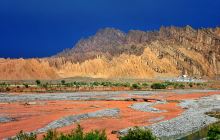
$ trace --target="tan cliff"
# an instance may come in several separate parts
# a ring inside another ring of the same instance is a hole
[[[51,67],[50,67],[48,62],[40,62],[39,60],[35,59],[0,59],[0,79],[3,80],[24,80],[43,79],[54,79],[59,78],[59,77],[56,71]]]
[[[4,80],[49,79],[54,79],[80,76],[106,78],[149,78],[174,77],[183,74],[187,74],[191,76],[206,77],[212,78],[220,75],[220,28],[194,29],[189,26],[184,27],[163,27],[158,31],[153,31],[149,32],[132,30],[127,33],[112,28],[108,28],[100,30],[93,36],[79,41],[72,49],[68,49],[52,57],[39,59],[0,59],[0,79]]]
[[[90,60],[86,60],[86,61],[79,64],[80,63],[72,63],[68,62],[62,66],[58,72],[61,77],[82,76],[100,78],[124,78],[122,77],[131,78],[151,78],[159,76],[176,76],[180,73],[176,68],[170,61],[165,58],[161,59],[157,59],[157,56],[148,48],[146,48],[143,53],[143,54],[139,56],[123,54],[117,57],[115,57],[111,60],[109,60],[103,57],[98,57],[94,59]]]

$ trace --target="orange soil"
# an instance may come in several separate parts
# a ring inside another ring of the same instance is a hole
[[[128,101],[41,101],[34,105],[25,106],[21,103],[13,103],[9,104],[5,103],[1,103],[0,106],[1,114],[16,118],[17,120],[12,122],[6,123],[0,123],[0,139],[14,135],[21,130],[27,131],[32,131],[43,127],[52,121],[59,119],[62,117],[75,114],[81,114],[89,112],[93,112],[99,110],[109,108],[120,108],[120,113],[119,117],[109,118],[96,118],[88,119],[80,121],[80,123],[86,131],[93,129],[106,129],[106,131],[110,140],[116,140],[117,138],[116,134],[111,134],[112,130],[117,130],[122,129],[133,126],[145,126],[156,122],[149,122],[149,120],[159,117],[163,116],[165,118],[159,121],[172,119],[182,113],[183,111],[177,104],[176,102],[169,102],[165,104],[159,104],[153,107],[163,110],[167,110],[167,112],[157,113],[153,113],[137,111],[127,107],[136,102]],[[220,94],[220,93],[199,93],[183,94],[165,93],[161,93],[150,97],[153,98],[162,99],[173,100],[194,99],[214,94]],[[77,126],[74,123],[73,125],[57,129],[59,130],[57,131],[68,132]]]
[[[167,93],[162,93],[150,96],[148,98],[164,99],[167,100],[178,100],[193,99],[197,99],[203,97],[212,95],[216,94],[220,94],[219,92],[208,92],[206,93],[189,93],[183,94]]]

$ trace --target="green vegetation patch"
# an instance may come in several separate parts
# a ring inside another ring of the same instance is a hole
[[[166,89],[168,85],[165,83],[153,83],[151,86],[152,89]]]
[[[136,83],[132,84],[132,89],[141,89],[141,85]]]
[[[119,138],[121,140],[157,140],[156,135],[155,137],[149,129],[143,129],[136,127],[134,129],[130,129],[128,132],[128,134]]]
[[[60,133],[55,130],[51,130],[47,131],[47,133],[43,136],[43,140],[107,140],[107,136],[105,130],[100,131],[96,130],[93,130],[87,133],[84,133],[83,129],[79,124],[76,129],[71,132],[67,134]],[[37,135],[32,133],[28,134],[22,131],[18,133],[15,138],[11,139],[14,140],[37,140]]]
[[[210,140],[220,140],[220,125],[215,125],[211,126],[211,127],[208,132],[207,139]]]

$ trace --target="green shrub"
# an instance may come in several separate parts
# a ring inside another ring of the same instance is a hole
[[[45,137],[44,135],[44,140],[107,140],[107,138],[106,134],[104,130],[102,131],[94,130],[87,133],[85,133],[83,132],[83,128],[79,125],[78,124],[77,128],[70,133],[65,135],[61,133],[62,134],[58,134],[56,131],[49,131],[46,135]]]
[[[83,140],[107,140],[107,138],[106,134],[104,130],[102,131],[101,131],[96,130],[92,131],[86,134],[85,135]]]
[[[90,85],[88,83],[84,82],[79,82],[75,81],[71,83],[69,83],[63,84],[70,87],[71,86],[80,87],[81,86],[85,86]],[[92,84],[93,84],[93,83],[92,82]]]
[[[20,131],[16,136],[15,138],[12,138],[12,140],[37,140],[37,138],[36,134],[31,133],[29,134],[25,133],[22,131]]]
[[[9,85],[11,84],[7,83],[4,82],[0,84],[0,86],[6,87],[11,86]]]
[[[147,129],[146,130],[144,129],[140,129],[142,128],[135,127],[134,129],[130,129],[127,135],[123,136],[118,139],[123,140],[156,140],[157,138],[153,135],[151,131]]]
[[[57,135],[59,135],[57,131],[55,130],[48,130],[46,134],[46,135],[43,136],[43,140],[58,140],[59,138],[59,136]]]
[[[79,125],[76,126],[78,127],[74,130],[68,135],[67,134],[67,139],[75,140],[80,139],[78,140],[83,140],[83,134],[84,136],[83,128]]]
[[[173,82],[166,81],[166,82],[163,83],[166,84],[168,86],[173,86],[177,83]]]
[[[50,83],[46,83],[41,86],[46,89],[47,89],[49,84]]]
[[[214,125],[209,129],[208,133],[207,138],[208,136],[208,140],[220,140],[220,125]]]
[[[132,85],[132,89],[141,89],[141,86],[139,84],[135,83],[133,84]]]
[[[120,83],[113,83],[113,86],[119,87],[123,85]]]
[[[180,88],[184,89],[185,87],[185,85],[183,84],[179,84],[179,88]]]
[[[29,85],[27,84],[23,84],[25,88],[29,88]]]
[[[189,83],[189,87],[193,87],[193,83]]]
[[[112,83],[110,82],[102,82],[101,85],[104,86],[109,86],[107,87],[112,86]]]
[[[130,87],[130,83],[126,82],[127,83],[122,83],[122,86],[126,87]]]
[[[178,88],[179,84],[177,83],[176,82],[173,86],[174,88]]]
[[[6,87],[10,86],[10,84],[3,82],[4,83],[0,83],[0,87]]]
[[[167,88],[167,84],[161,83],[153,83],[151,86],[152,89],[166,89]]]
[[[71,132],[67,134],[59,133],[55,130],[51,130],[47,131],[47,133],[43,136],[43,140],[107,140],[107,136],[105,132],[105,130],[100,131],[96,130],[91,131],[87,133],[85,133],[84,134],[83,129],[79,124],[76,129]],[[19,132],[21,133],[16,134],[18,135],[12,140],[37,140],[37,136],[34,134],[33,133],[29,134],[23,133],[23,131]]]
[[[99,86],[101,84],[98,82],[93,82],[92,85],[95,86]]]
[[[7,84],[4,82],[2,83],[0,83],[0,86],[5,86]]]
[[[37,85],[40,85],[41,83],[41,81],[39,80],[37,80],[35,81]]]
[[[88,84],[86,82],[77,82],[80,84],[78,85],[85,86]]]
[[[185,85],[181,83],[175,83],[174,86],[174,88],[179,88],[184,89],[185,87]]]
[[[65,85],[66,81],[65,80],[61,80],[61,84],[64,85]]]
[[[142,83],[143,88],[144,87],[148,87],[148,84],[146,83]]]
[[[68,87],[72,87],[74,85],[71,83],[66,83],[65,85]]]

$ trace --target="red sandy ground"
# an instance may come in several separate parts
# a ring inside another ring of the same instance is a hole
[[[136,102],[130,101],[42,101],[34,105],[30,105],[26,106],[21,103],[10,103],[12,104],[4,103],[0,103],[0,108],[1,114],[12,117],[17,119],[16,121],[5,123],[0,123],[0,139],[16,135],[20,130],[23,130],[29,132],[43,127],[52,121],[59,119],[62,117],[75,114],[81,114],[89,112],[93,112],[99,110],[109,108],[120,108],[120,113],[119,117],[109,118],[98,118],[88,119],[80,121],[81,126],[87,131],[94,129],[105,129],[110,140],[116,140],[117,138],[116,134],[110,134],[114,130],[118,130],[133,126],[144,126],[157,122],[150,122],[149,120],[157,118],[162,116],[165,118],[159,121],[167,120],[171,119],[181,114],[184,111],[179,107],[177,102],[169,102],[165,104],[159,104],[153,107],[163,110],[167,110],[167,112],[159,113],[151,113],[138,111],[131,109],[127,107]],[[149,97],[152,98],[172,100],[177,101],[187,99],[196,99],[201,97],[210,95],[215,94],[220,94],[216,92],[214,93],[194,93],[186,94],[164,93],[159,94]],[[58,131],[66,133],[73,129],[76,125],[75,124],[58,129]],[[39,138],[43,136],[40,134]],[[126,96],[125,94],[121,96]]]

